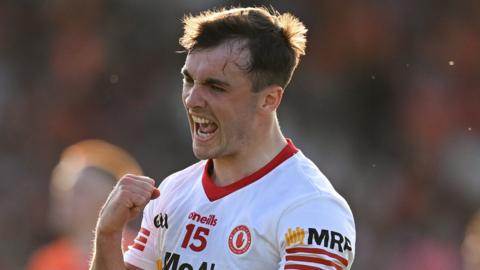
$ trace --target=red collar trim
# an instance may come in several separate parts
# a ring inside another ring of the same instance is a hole
[[[204,189],[207,196],[210,201],[214,201],[224,197],[254,182],[258,180],[267,174],[293,155],[298,152],[298,150],[290,139],[287,139],[287,145],[283,148],[279,154],[273,158],[270,162],[260,169],[252,174],[229,185],[223,187],[219,187],[215,185],[213,180],[210,175],[213,168],[213,162],[210,158],[205,165],[202,177],[202,184]]]

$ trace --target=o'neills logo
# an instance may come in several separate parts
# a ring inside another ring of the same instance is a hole
[[[252,241],[252,239],[250,231],[246,225],[240,225],[236,227],[235,227],[230,234],[228,241],[230,251],[237,255],[241,255],[247,252],[251,245]]]
[[[168,229],[168,216],[167,214],[159,213],[159,214],[155,216],[154,220],[154,224],[156,228],[163,228]]]
[[[217,222],[217,217],[216,219],[215,215],[203,216],[195,212],[191,212],[188,217],[188,219],[190,219],[199,223],[214,226],[216,226]]]

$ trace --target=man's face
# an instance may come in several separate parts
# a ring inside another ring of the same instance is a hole
[[[184,74],[182,100],[187,111],[192,137],[193,152],[198,159],[224,158],[236,155],[251,141],[255,120],[257,101],[257,94],[252,91],[252,83],[250,77],[245,69],[249,60],[249,53],[247,49],[242,49],[243,43],[239,42],[225,43],[213,48],[198,50],[188,54],[181,74]]]

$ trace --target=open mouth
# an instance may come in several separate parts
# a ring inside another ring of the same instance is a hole
[[[201,117],[197,116],[191,115],[193,121],[194,127],[194,133],[197,138],[203,141],[206,141],[212,138],[215,134],[218,128],[218,125],[214,122],[206,118]]]

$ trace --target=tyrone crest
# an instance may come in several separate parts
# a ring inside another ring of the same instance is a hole
[[[240,225],[236,227],[235,227],[230,234],[228,241],[229,248],[231,252],[237,255],[241,255],[247,252],[249,249],[252,243],[252,238],[251,233],[249,229],[246,225]]]

